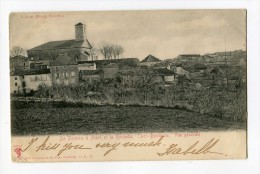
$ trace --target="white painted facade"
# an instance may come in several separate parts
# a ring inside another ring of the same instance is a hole
[[[34,75],[26,75],[14,76],[10,76],[10,89],[12,94],[18,93],[29,92],[32,90],[34,91],[38,90],[39,86],[41,85],[52,86],[52,83],[51,74],[38,74]]]

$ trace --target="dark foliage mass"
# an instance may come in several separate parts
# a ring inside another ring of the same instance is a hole
[[[245,129],[246,121],[237,121],[227,118],[222,119],[217,117],[212,117],[208,115],[186,111],[181,108],[153,107],[147,106],[129,106],[107,105],[103,106],[97,105],[78,103],[58,102],[12,101],[11,106],[12,104],[12,135],[33,135],[56,134],[70,134],[113,133],[140,132],[156,132],[179,131],[207,131],[235,129]]]

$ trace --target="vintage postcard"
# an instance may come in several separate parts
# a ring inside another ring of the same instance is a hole
[[[96,161],[164,160],[223,159],[247,159],[247,82],[246,9],[226,9],[224,10],[172,10],[60,12],[11,13],[9,17],[10,41],[10,77],[12,156],[13,161],[18,162]]]

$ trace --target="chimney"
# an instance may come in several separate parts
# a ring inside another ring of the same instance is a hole
[[[75,25],[75,40],[78,41],[82,41],[86,39],[85,32],[86,25],[81,23],[79,23]]]

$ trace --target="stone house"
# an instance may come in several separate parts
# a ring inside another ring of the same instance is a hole
[[[79,73],[79,77],[81,81],[88,82],[86,83],[92,84],[92,83],[101,81],[101,80],[103,77],[103,71],[101,70],[81,70]]]
[[[10,59],[10,71],[22,70],[26,70],[30,69],[30,59],[27,57],[20,55],[12,57]]]
[[[65,53],[63,55],[62,53],[51,63],[50,68],[52,77],[52,81],[53,85],[65,85],[65,86],[78,84],[79,82],[79,72],[77,62],[75,59],[75,57],[71,57]]]
[[[161,76],[164,82],[174,82],[176,79],[176,75],[177,75],[174,71],[164,68],[160,69],[155,69],[156,74]]]

